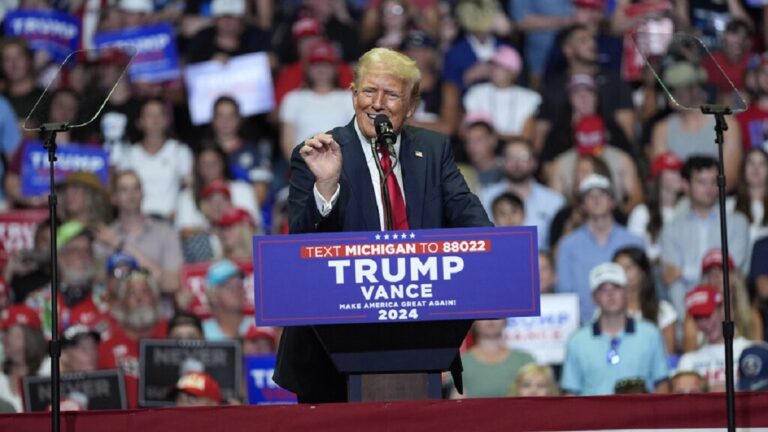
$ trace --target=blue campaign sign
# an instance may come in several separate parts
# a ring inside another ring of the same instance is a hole
[[[297,403],[296,395],[278,386],[272,379],[275,366],[275,354],[268,355],[249,355],[244,357],[247,387],[248,404],[282,404]]]
[[[149,26],[135,27],[117,31],[97,33],[94,37],[94,46],[99,49],[131,47],[136,50],[136,54],[132,61],[128,72],[131,80],[154,83],[172,80],[180,77],[180,63],[172,27],[168,22]]]
[[[415,230],[403,232],[350,232],[254,237],[254,287],[256,321],[259,326],[282,326],[317,324],[367,323],[535,316],[539,314],[539,293],[537,239],[535,227]]]
[[[94,173],[99,179],[102,185],[106,186],[108,179],[108,152],[101,148],[69,144],[57,146],[57,157],[54,175],[56,183],[67,177],[70,173],[78,171],[85,171]],[[49,172],[48,153],[41,142],[35,141],[24,144],[21,170],[22,196],[37,196],[48,193],[50,189],[49,180]]]
[[[79,20],[70,15],[55,11],[16,10],[8,13],[5,18],[5,35],[21,37],[28,41],[31,48],[36,51],[47,51],[53,61],[62,62],[68,55],[77,49],[80,32],[80,24]]]

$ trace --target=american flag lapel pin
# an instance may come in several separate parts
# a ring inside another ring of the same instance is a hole
[[[423,153],[422,152],[417,150],[416,152],[415,150],[415,156],[421,158],[423,157]]]

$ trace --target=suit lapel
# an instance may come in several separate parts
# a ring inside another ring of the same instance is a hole
[[[412,137],[408,127],[404,127],[401,136],[401,146],[399,156],[401,167],[409,225],[413,229],[420,229],[422,226],[422,219],[425,189],[426,162],[423,155],[427,154],[420,143],[415,142]]]
[[[379,230],[380,226],[378,210],[370,174],[363,150],[354,127],[355,117],[349,124],[340,130],[334,139],[341,145],[343,161],[343,173],[352,196],[357,198],[363,218],[365,230]],[[347,209],[348,212],[353,209]]]

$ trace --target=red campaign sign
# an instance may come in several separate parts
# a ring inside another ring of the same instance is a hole
[[[34,237],[36,228],[38,224],[46,219],[49,211],[40,209],[42,210],[12,210],[0,213],[0,267],[4,267],[11,255],[18,251],[26,249],[31,249],[34,245]]]
[[[208,269],[214,262],[204,262],[202,263],[186,264],[182,266],[181,274],[182,276],[182,290],[186,291],[192,294],[192,300],[187,307],[186,310],[204,319],[211,316],[206,293],[206,277]],[[244,272],[244,281],[245,301],[243,313],[250,316],[254,314],[253,266],[253,262],[241,261],[235,261],[235,264]]]

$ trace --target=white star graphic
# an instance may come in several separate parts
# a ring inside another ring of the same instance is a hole
[[[389,234],[385,234],[384,237],[385,240],[388,240],[389,238]]]
[[[381,235],[377,234],[376,233],[375,238],[376,240],[380,240],[381,239]]]
[[[410,233],[410,238],[413,239],[416,237],[414,233],[412,233],[414,232]]]
[[[393,235],[393,239],[395,240],[399,239],[399,235],[396,233],[394,234]]]

